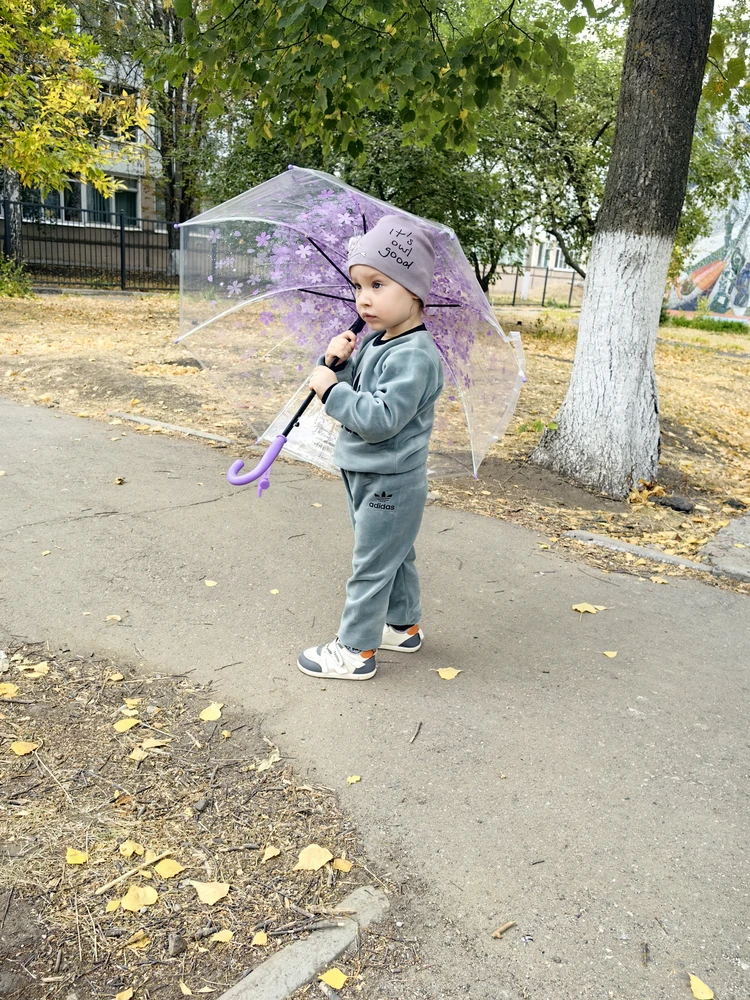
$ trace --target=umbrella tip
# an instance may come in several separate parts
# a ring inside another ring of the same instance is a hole
[[[288,164],[288,170],[292,170],[295,169],[295,165],[293,164]]]

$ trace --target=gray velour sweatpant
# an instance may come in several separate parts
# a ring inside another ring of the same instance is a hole
[[[378,474],[341,470],[354,530],[354,545],[351,576],[347,583],[345,605],[338,635],[342,644],[361,650],[377,649],[382,641],[382,631],[386,622],[397,625],[417,624],[421,618],[420,592],[414,545],[421,523],[428,491],[426,465],[411,471],[397,474]]]

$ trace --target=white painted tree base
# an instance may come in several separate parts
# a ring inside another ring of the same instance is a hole
[[[672,238],[621,232],[601,232],[594,237],[584,292],[574,365],[569,389],[556,420],[559,428],[546,431],[530,460],[575,479],[612,497],[623,498],[642,480],[651,481],[657,477],[659,454],[658,402],[654,370],[654,359],[659,317],[672,248]]]

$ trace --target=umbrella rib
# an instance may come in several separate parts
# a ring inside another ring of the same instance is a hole
[[[328,298],[350,303],[355,305],[356,300],[351,298],[347,298],[313,290],[308,288],[300,288],[299,291]]]
[[[315,248],[335,269],[347,282],[347,283],[353,287],[353,283],[350,279],[348,275],[344,273],[316,242],[308,235],[307,239]]]

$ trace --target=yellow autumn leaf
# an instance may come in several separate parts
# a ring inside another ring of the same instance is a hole
[[[120,714],[127,718],[132,718],[138,716],[138,710],[134,708],[129,708],[125,706],[121,706],[119,710]]]
[[[576,611],[582,614],[586,613],[595,614],[597,613],[597,608],[589,603],[581,603],[572,606],[572,610]]]
[[[265,850],[262,858],[260,863],[264,863],[272,858],[280,855],[281,851],[278,847],[272,846],[267,846]]]
[[[141,857],[144,853],[144,849],[143,845],[130,839],[128,839],[119,845],[119,853],[126,859],[131,857],[135,854]]]
[[[279,590],[277,589],[271,589],[270,592],[272,595],[276,595],[279,594]]]
[[[333,868],[344,873],[350,872],[353,866],[353,862],[342,858],[336,858],[333,862]]]
[[[436,671],[441,679],[447,680],[451,680],[458,676],[462,671],[461,669],[447,668],[441,668]]]
[[[164,746],[173,741],[173,738],[160,739],[155,737],[151,737],[143,740],[140,745],[142,749],[147,750]]]
[[[134,708],[142,702],[142,698],[127,698],[127,697],[123,699],[126,706],[131,709]]]
[[[615,658],[617,655],[617,651],[603,651],[603,655],[604,655],[609,658]]]
[[[107,680],[111,682],[121,682],[124,678],[124,674],[116,672],[108,676]]]
[[[51,550],[45,550],[43,551],[42,552],[42,556],[48,556],[50,553],[51,555]]]
[[[199,994],[203,994],[214,993],[218,991],[216,989],[208,986],[205,986],[196,991]]]
[[[122,617],[118,615],[109,615],[105,617],[105,622],[107,621],[111,621],[118,622],[122,621]]]
[[[128,756],[128,760],[129,759],[139,762],[147,758],[148,755],[140,746],[136,746],[133,750]]]
[[[158,856],[156,852],[151,849],[146,849],[144,855],[143,860],[145,864],[151,864],[156,861]]]
[[[233,938],[233,932],[229,929],[222,929],[210,936],[209,940],[212,942],[221,943],[229,943]]]
[[[106,904],[105,910],[108,914],[114,912],[120,907],[120,898],[111,900]]]
[[[357,775],[351,775],[347,777],[347,784],[350,785],[361,781],[361,776]]]
[[[207,579],[203,581],[207,587],[213,587],[217,585],[217,581]]]
[[[146,950],[151,944],[151,939],[149,938],[144,930],[140,929],[126,942],[126,947],[129,947],[135,950]]]
[[[253,937],[251,943],[252,946],[266,946],[268,943],[268,937],[266,931],[258,931]]]
[[[693,995],[696,1000],[713,1000],[714,996],[712,989],[696,976],[692,974],[689,974],[691,988]]]
[[[130,987],[116,994],[115,1000],[132,1000],[134,993],[134,989]]]
[[[668,585],[668,581],[662,577],[658,576],[653,576],[649,578],[652,583],[657,584]]]
[[[79,865],[87,863],[88,859],[88,854],[71,847],[66,848],[66,863],[70,865]]]
[[[36,679],[49,675],[49,665],[47,661],[43,661],[36,664],[25,664],[20,667],[24,674],[24,676],[30,679]]]
[[[213,905],[228,894],[230,886],[228,883],[212,882],[205,883],[192,880],[188,880],[188,884],[192,885],[196,890],[201,901],[209,905]]]
[[[338,968],[334,967],[329,970],[318,978],[327,985],[335,989],[341,989],[345,984],[348,977],[341,972]]]
[[[154,866],[154,869],[159,876],[164,879],[172,878],[185,870],[183,866],[177,862],[171,859],[163,859]]]
[[[131,885],[127,893],[121,900],[121,907],[126,910],[136,912],[145,906],[150,906],[157,902],[159,897],[157,892],[151,885]]]
[[[29,754],[38,749],[39,744],[25,741],[15,741],[10,744],[10,749],[16,756],[23,756]]]
[[[319,503],[313,503],[311,506],[315,508],[321,508],[323,505]]]
[[[139,725],[140,720],[133,718],[123,718],[114,723],[113,727],[115,731],[122,734]]]
[[[218,703],[214,702],[201,711],[199,716],[202,721],[216,721],[221,718],[221,710],[224,704],[225,703]]]
[[[231,731],[227,730],[222,730],[221,732],[221,736],[225,739],[229,739],[232,735]]]
[[[18,693],[18,687],[14,683],[4,682],[0,684],[0,699],[13,699]]]
[[[179,987],[182,995],[187,996],[193,996],[193,992],[183,981],[179,981]]]
[[[300,852],[297,865],[292,870],[317,871],[334,858],[329,850],[318,845],[312,844]]]

